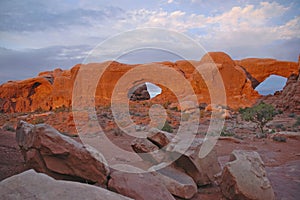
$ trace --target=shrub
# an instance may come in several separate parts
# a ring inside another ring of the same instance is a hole
[[[13,127],[9,125],[5,125],[3,128],[3,130],[10,131],[11,132],[15,132],[16,131]]]
[[[166,121],[162,129],[162,131],[167,131],[165,132],[173,133],[173,129],[170,125],[169,122]]]
[[[275,128],[277,129],[281,129],[281,131],[284,127],[284,125],[282,124],[275,124]]]
[[[242,116],[242,119],[246,121],[251,121],[257,124],[257,126],[260,130],[262,134],[264,134],[264,130],[263,129],[266,124],[273,119],[273,118],[276,114],[276,112],[273,106],[269,104],[264,104],[266,103],[262,102],[250,108],[240,109],[240,112]]]
[[[40,118],[35,118],[32,122],[32,124],[41,124],[45,122],[44,119],[39,117]]]
[[[295,127],[300,126],[300,116],[298,117],[297,117],[296,121],[293,126]]]
[[[221,132],[220,136],[234,136],[235,134],[229,131],[228,130],[226,126],[224,126]]]
[[[297,117],[296,116],[296,114],[294,113],[290,113],[288,116],[288,117],[293,118]]]
[[[286,142],[286,138],[281,136],[274,136],[273,139],[274,141],[281,142]]]

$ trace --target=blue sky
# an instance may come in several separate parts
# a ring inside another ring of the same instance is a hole
[[[271,1],[245,0],[209,0],[112,0],[108,1],[100,0],[69,0],[63,1],[53,0],[49,1],[35,0],[1,0],[0,5],[0,83],[10,80],[22,79],[34,76],[39,72],[56,68],[68,69],[77,63],[81,63],[85,57],[97,44],[114,35],[137,28],[152,27],[164,28],[182,33],[187,35],[202,45],[208,51],[223,51],[229,54],[232,58],[237,59],[248,57],[268,57],[280,59],[297,61],[300,51],[300,1],[296,0],[288,1],[283,0]],[[172,56],[157,54],[145,54],[137,56],[131,55],[135,62],[145,62],[163,60],[177,60]],[[189,59],[201,59],[201,53],[197,56],[193,55]],[[126,60],[130,63],[130,57]]]

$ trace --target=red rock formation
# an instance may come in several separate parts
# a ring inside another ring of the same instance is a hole
[[[297,74],[299,75],[293,74],[289,77],[285,87],[284,87],[282,91],[278,92],[276,92],[273,96],[271,95],[262,98],[262,101],[272,104],[277,108],[285,111],[285,110],[299,114],[300,114],[300,69]]]
[[[22,81],[8,82],[0,86],[0,99],[2,99],[2,106],[0,109],[5,112],[19,112],[34,111],[40,109],[46,110],[50,110],[52,105],[52,100],[51,96],[52,90],[52,86],[50,82],[46,79],[41,77],[36,77],[38,78],[34,78]]]
[[[251,81],[247,77],[246,73],[238,66],[235,63],[228,55],[222,52],[212,52],[207,54],[201,59],[200,64],[200,71],[201,69],[201,65],[208,63],[215,63],[219,71],[222,78],[226,93],[227,101],[227,105],[232,108],[237,108],[241,107],[250,106],[256,102],[257,98],[259,98],[259,94],[252,88]],[[208,91],[205,86],[205,82],[200,82],[204,80],[198,75],[200,74],[195,74],[192,79],[192,84],[194,81],[195,90],[197,94],[201,94],[205,100],[202,102],[211,103],[207,101],[209,93],[214,91]],[[210,89],[213,90],[219,89],[220,86],[216,85],[216,83],[212,82],[213,87]]]
[[[269,95],[262,98],[261,101],[263,101],[267,103],[273,104],[275,107],[284,111],[288,111],[300,114],[300,56],[299,54],[298,65],[298,71],[297,71],[289,76],[286,84],[282,91],[277,92],[273,95]]]
[[[253,85],[255,87],[254,88],[262,82],[271,75],[277,75],[282,76],[287,78],[292,74],[297,74],[299,69],[298,63],[294,62],[283,61],[279,61],[274,59],[268,59],[250,58],[249,58],[241,60],[235,61],[238,65],[244,68],[257,82]]]
[[[103,63],[93,63],[85,65],[77,65],[69,70],[65,70],[57,69],[53,71],[41,72],[38,77],[22,81],[15,81],[6,83],[0,86],[0,111],[5,112],[23,112],[34,111],[38,109],[47,110],[55,109],[61,107],[71,107],[74,82],[80,69],[84,67],[87,76],[83,77],[83,83],[90,84],[94,81],[99,84],[96,87],[95,100],[96,105],[105,105],[110,104],[112,93],[117,83],[122,76],[139,65],[128,65],[115,62],[105,62]],[[194,91],[198,99],[198,103],[211,103],[210,98],[212,93],[216,94],[220,86],[215,82],[216,70],[207,69],[207,64],[216,64],[224,83],[227,99],[227,105],[232,108],[237,108],[247,106],[252,106],[260,96],[253,88],[253,79],[261,81],[272,74],[287,76],[296,70],[295,63],[279,61],[267,59],[247,59],[235,62],[227,54],[220,52],[213,52],[205,55],[200,61],[189,61],[165,62],[148,64],[147,67],[160,66],[162,70],[168,68],[173,69],[187,81]],[[158,73],[159,80],[164,79],[173,80],[171,87],[167,87],[158,81],[153,83],[162,88],[162,94],[155,97],[152,101],[160,103],[171,102],[177,101],[177,98],[173,92],[176,90],[180,91],[181,98],[189,98],[186,89],[182,87],[183,83],[181,77],[175,77],[168,73]],[[136,84],[126,86],[127,91],[126,96],[131,88],[148,81],[141,78]],[[101,78],[94,75],[103,67],[107,67],[106,71],[102,74]],[[206,71],[210,73],[209,78],[206,78],[206,83],[200,73]],[[88,93],[90,88],[77,88],[82,86],[76,85],[77,89],[81,90]],[[213,85],[210,92],[207,84]],[[241,65],[250,73],[245,72]],[[250,79],[252,74],[252,82]],[[197,67],[198,71],[194,69]]]

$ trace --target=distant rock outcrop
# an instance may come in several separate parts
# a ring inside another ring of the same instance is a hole
[[[276,92],[273,96],[271,95],[262,98],[262,102],[263,101],[267,103],[273,104],[275,107],[284,111],[288,111],[300,114],[300,71],[296,74],[292,74],[288,79],[286,85],[281,92]]]
[[[75,81],[81,68],[87,69],[83,82],[87,84],[96,81],[97,85],[94,99],[96,105],[105,105],[110,104],[113,92],[117,83],[123,75],[136,67],[142,65],[128,65],[110,61],[102,63],[93,63],[82,65],[76,65],[69,70],[54,69],[54,71],[42,72],[36,78],[20,81],[11,81],[0,85],[0,112],[27,112],[39,110],[53,110],[62,107],[72,107],[73,92]],[[259,83],[272,74],[275,74],[287,77],[293,73],[297,74],[299,67],[295,62],[278,61],[271,59],[246,59],[239,61],[234,61],[226,54],[222,52],[212,52],[207,54],[199,61],[178,61],[174,63],[170,62],[153,63],[147,64],[149,67],[158,65],[163,68],[172,68],[186,79],[195,92],[199,103],[211,104],[211,94],[218,86],[214,79],[218,70],[222,78],[227,98],[227,106],[235,109],[240,107],[251,106],[261,97],[254,89]],[[160,103],[171,102],[176,102],[177,98],[173,92],[175,90],[182,87],[182,81],[175,77],[170,77],[170,74],[162,74],[163,79],[173,80],[172,88],[168,88],[158,81],[153,83],[159,86],[162,90],[161,94],[150,100]],[[127,97],[133,100],[137,99],[146,100],[149,94],[144,88],[133,96],[128,96],[128,91],[133,88],[146,82],[143,78],[138,82],[125,88]],[[210,70],[211,78],[205,80],[201,73],[205,70]],[[93,76],[98,72],[103,68],[107,67],[101,77]],[[188,99],[183,88],[181,96]],[[213,65],[218,68],[207,68],[208,65]],[[207,84],[211,85],[214,87],[209,90]],[[84,91],[89,88],[79,88],[80,90]]]
[[[144,100],[148,100],[150,99],[150,95],[147,89],[147,88],[146,84],[142,84],[142,85],[135,87],[132,88],[129,92],[128,96],[130,100],[135,101]]]

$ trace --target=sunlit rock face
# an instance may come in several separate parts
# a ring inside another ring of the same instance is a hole
[[[113,94],[117,94],[116,99],[128,101],[128,93],[134,86],[150,82],[161,88],[161,92],[150,100],[157,103],[172,102],[176,102],[180,99],[188,99],[191,94],[184,85],[184,81],[191,88],[199,103],[204,103],[211,104],[212,96],[217,104],[223,104],[235,109],[240,107],[251,106],[261,97],[254,89],[257,85],[271,75],[276,74],[284,77],[288,77],[293,73],[298,74],[298,64],[293,62],[279,61],[271,59],[246,59],[239,61],[233,61],[230,56],[222,52],[209,52],[199,61],[186,61],[151,63],[145,65],[150,68],[154,67],[159,67],[162,71],[155,76],[156,80],[152,81],[142,77],[148,73],[147,71],[140,74],[134,74],[133,79],[140,77],[137,82],[132,81],[132,83],[125,85],[121,85],[121,93],[116,89],[121,79],[133,69],[137,69],[143,65],[129,65],[116,62],[93,63],[82,65],[76,65],[69,70],[56,69],[53,71],[41,72],[37,77],[21,81],[12,81],[0,85],[0,111],[9,113],[14,112],[26,112],[38,110],[43,110],[47,111],[62,107],[72,107],[72,99],[77,98],[85,98],[85,95],[93,96],[89,100],[93,101],[95,106],[102,105],[110,105]],[[220,99],[222,95],[218,95],[218,91],[223,91],[226,95],[225,101]],[[81,77],[81,84],[77,84],[78,76],[83,73],[86,75]],[[74,89],[82,92],[80,96],[74,96]],[[218,71],[221,78],[221,84],[214,79],[218,75]],[[167,68],[175,73],[163,73]],[[169,85],[164,84],[164,80],[171,80]],[[147,97],[142,99],[147,101],[149,93],[144,92]],[[209,77],[205,77],[208,73]],[[94,84],[89,87],[89,84]]]

